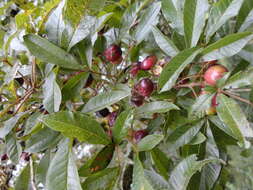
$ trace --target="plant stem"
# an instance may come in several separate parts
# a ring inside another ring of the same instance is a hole
[[[222,93],[227,95],[242,102],[246,103],[252,106],[253,108],[253,103],[246,99],[240,97],[229,92],[225,91],[221,91]]]

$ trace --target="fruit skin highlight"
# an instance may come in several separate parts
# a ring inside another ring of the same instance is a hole
[[[228,72],[227,68],[221,65],[216,65],[209,67],[205,73],[204,74],[204,79],[207,84],[212,86],[216,85],[217,81],[223,77],[226,72]]]
[[[114,63],[114,64],[118,64],[122,58],[122,51],[120,47],[117,45],[113,44],[111,45],[104,51],[104,55],[107,61]]]
[[[155,87],[153,82],[149,78],[145,78],[141,80],[140,80],[138,84],[135,85],[135,89],[138,93],[139,94],[142,96],[147,97],[151,95]]]
[[[141,70],[149,70],[154,66],[157,61],[157,57],[153,55],[154,56],[149,56],[147,57],[141,62],[140,67]]]

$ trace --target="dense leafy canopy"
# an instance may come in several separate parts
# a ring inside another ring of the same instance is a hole
[[[253,9],[252,0],[62,0],[42,0],[38,1],[16,0],[0,1],[0,189],[14,189],[81,190],[197,190],[224,189],[226,185],[227,149],[228,145],[234,145],[247,152],[252,147],[253,129]],[[203,77],[207,69],[221,64],[226,71]],[[13,170],[8,166],[9,162],[22,168],[17,177],[12,177]],[[214,77],[214,84],[208,83],[206,77]]]

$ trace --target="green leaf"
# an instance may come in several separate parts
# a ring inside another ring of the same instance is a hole
[[[6,135],[10,133],[13,128],[17,125],[22,118],[24,118],[24,116],[29,112],[22,112],[15,115],[15,116],[4,122],[3,126],[0,127],[0,138],[4,138]]]
[[[165,66],[160,76],[158,84],[160,91],[160,92],[169,91],[175,84],[179,76],[188,64],[190,64],[195,58],[197,56],[201,49],[195,48],[191,48],[193,49],[187,49],[181,52],[174,57],[170,62],[170,63]]]
[[[246,18],[244,22],[241,26],[239,30],[239,32],[248,31],[253,31],[251,29],[253,25],[253,10],[251,10],[251,11]]]
[[[128,89],[124,90],[113,90],[99,94],[96,96],[90,99],[82,110],[82,112],[87,113],[95,112],[113,104],[118,102],[123,99],[131,95],[131,92],[127,86],[126,88]]]
[[[208,110],[211,106],[211,101],[214,95],[215,94],[204,94],[202,95],[201,95],[197,98],[196,99],[194,103],[191,107],[189,113],[189,118],[193,118],[191,117],[197,118],[201,118],[206,114],[206,110]]]
[[[153,189],[158,190],[171,190],[171,188],[168,182],[167,183],[167,178],[166,180],[161,176],[155,172],[153,171],[145,170],[144,172],[145,178],[150,182],[148,183],[152,184]]]
[[[82,67],[73,56],[62,49],[53,44],[47,40],[39,36],[33,34],[29,34],[24,36],[24,41],[26,46],[33,55],[45,62],[51,63],[59,66],[64,68],[76,70],[80,70],[83,68]]]
[[[170,111],[171,110],[179,110],[179,108],[174,104],[170,102],[164,101],[157,101],[153,102],[147,103],[142,106],[135,109],[135,114],[138,115],[148,114],[159,113],[165,113]]]
[[[241,71],[237,73],[231,77],[227,80],[224,86],[224,88],[230,89],[231,88],[239,88],[247,86],[252,85],[253,81],[253,67],[249,68],[249,69],[245,71]]]
[[[156,42],[157,44],[166,55],[173,57],[178,54],[179,51],[175,44],[156,27],[152,27],[152,31]]]
[[[17,140],[17,139],[14,133],[9,133],[6,137],[5,139],[6,143],[6,148],[7,154],[10,159],[13,163],[17,164],[19,163],[19,159],[21,155],[22,151],[22,147],[21,146]]]
[[[191,145],[197,145],[202,143],[206,141],[206,138],[204,134],[200,132],[191,140],[192,141],[188,144]]]
[[[79,175],[85,177],[89,176],[90,175],[98,172],[105,169],[110,163],[112,159],[114,152],[115,148],[114,145],[109,145],[107,146],[106,146],[96,155],[90,160],[83,165],[79,170]]]
[[[89,142],[87,143],[96,144],[103,144],[105,145],[110,143],[110,139],[109,138],[106,134],[103,129],[98,122],[93,119],[92,118],[80,113],[75,113],[68,111],[63,111],[49,115],[45,115],[41,120],[45,125],[56,131],[62,132],[65,136],[72,138],[76,138],[80,141]]]
[[[135,32],[134,33],[135,39],[136,39],[138,43],[142,42],[149,33],[151,30],[153,25],[157,25],[156,24],[158,20],[158,17],[157,17],[160,11],[161,7],[161,3],[159,2],[155,3],[154,3],[150,6],[147,9],[140,19],[140,21],[136,28]]]
[[[239,105],[232,99],[225,96],[225,95],[222,94],[218,96],[218,102],[219,104],[217,108],[218,115],[222,122],[230,128],[232,132],[237,138],[237,139],[240,143],[245,145],[245,137],[253,137],[253,131],[247,119]]]
[[[218,179],[221,171],[221,164],[219,163],[207,163],[203,168],[201,173],[200,184],[200,189],[203,190],[208,190],[212,189],[215,183]],[[205,156],[206,158],[210,157],[214,157],[219,158],[220,156],[219,150],[216,143],[210,127],[208,124],[206,131],[207,138],[205,150]]]
[[[76,75],[69,79],[66,84],[65,83],[62,89],[63,101],[69,100],[76,96],[80,95],[79,93],[81,89],[82,89],[88,78],[89,74],[90,73],[84,72],[81,73]]]
[[[206,41],[210,41],[209,40],[222,25],[223,25],[231,18],[237,15],[240,8],[243,2],[243,0],[221,0],[216,3],[215,3],[211,9],[210,14],[208,21],[206,32]]]
[[[46,182],[46,177],[47,173],[50,163],[52,155],[51,156],[50,150],[46,152],[41,159],[37,167],[36,166],[35,175],[35,179],[37,186],[40,183],[45,184]]]
[[[164,15],[168,22],[171,22],[172,27],[175,28],[178,33],[182,35],[184,34],[183,19],[183,9],[185,0],[162,0],[162,11]]]
[[[185,37],[187,44],[188,47],[195,47],[197,44],[202,33],[203,28],[204,29],[206,17],[206,14],[209,8],[208,0],[187,0],[185,1],[184,10],[184,31]]]
[[[253,45],[251,44],[247,45],[237,54],[240,56],[240,57],[252,64],[253,64]]]
[[[154,190],[150,183],[147,180],[144,175],[144,172],[142,164],[139,159],[137,155],[135,155],[134,162],[133,179],[132,187],[131,190]]]
[[[250,12],[252,12],[253,6],[253,1],[251,0],[244,0],[244,1],[241,7],[237,16],[236,25],[236,30],[238,31],[245,22],[246,21],[248,16],[249,16]]]
[[[53,72],[51,72],[47,78],[46,76],[45,82],[43,85],[43,96],[44,94],[43,104],[45,108],[49,113],[58,112],[60,108],[62,97],[61,90],[56,81],[56,74]]]
[[[141,6],[140,2],[136,2],[132,4],[125,10],[125,11],[122,17],[121,22],[122,25],[119,32],[119,37],[120,39],[124,38],[127,33],[134,24],[135,20],[136,21],[138,14],[139,11]]]
[[[195,121],[191,123],[182,125],[183,126],[178,127],[168,136],[167,141],[169,143],[169,147],[175,149],[176,149],[182,146],[191,142],[191,141],[197,134],[203,125],[204,121],[200,120],[201,121]]]
[[[151,157],[154,163],[154,166],[160,175],[162,175],[167,181],[168,177],[168,173],[171,162],[165,153],[163,152],[158,148],[153,148],[155,149],[152,149],[150,153],[151,153]]]
[[[163,135],[155,134],[151,135],[149,135],[145,137],[142,139],[141,140],[137,145],[138,150],[141,151],[148,151],[152,149],[161,142],[164,137]]]
[[[119,144],[127,135],[128,134],[128,130],[130,129],[133,122],[134,116],[132,111],[129,111],[127,110],[123,112],[117,117],[114,127],[113,126],[112,131],[114,142]]]
[[[119,168],[115,167],[116,168],[109,168],[92,175],[93,176],[88,177],[82,185],[82,188],[86,190],[112,190],[114,187],[116,183],[117,179],[119,175]]]
[[[61,141],[59,148],[54,157],[50,163],[47,174],[46,179],[45,189],[64,190],[62,189],[69,190],[82,190],[75,162],[72,151],[72,143],[71,145],[68,139],[65,139]]]
[[[26,152],[35,153],[41,152],[49,148],[52,148],[57,145],[60,140],[62,139],[62,135],[58,132],[56,132],[50,129],[45,127],[37,133],[33,134],[26,142],[26,148],[25,150]]]
[[[30,165],[28,164],[21,172],[17,179],[16,178],[15,185],[15,190],[24,190],[33,188],[31,186],[30,168]]]
[[[242,33],[230,34],[216,42],[206,47],[201,53],[203,55],[203,59],[206,61],[209,61],[223,58],[232,56],[238,53],[253,37],[253,36],[252,32],[244,32]]]
[[[186,190],[187,188],[187,186],[192,176],[198,171],[205,165],[212,162],[221,162],[220,160],[216,158],[212,158],[199,161],[197,161],[197,159],[196,155],[191,155],[180,162],[172,172],[170,178],[169,177],[169,182],[171,185],[173,190]]]

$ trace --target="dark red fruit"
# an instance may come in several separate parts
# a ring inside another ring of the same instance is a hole
[[[205,82],[210,85],[216,85],[217,80],[221,79],[228,70],[223,66],[221,65],[216,65],[209,67],[205,73],[204,76]]]
[[[134,135],[134,139],[136,143],[137,143],[143,138],[148,135],[148,132],[145,130],[137,130],[139,131],[135,131],[133,137]]]
[[[143,105],[145,97],[142,96],[135,92],[131,94],[133,95],[132,96],[130,100],[131,104],[137,107],[141,106],[142,105]]]
[[[110,45],[104,52],[104,55],[107,61],[114,62],[115,62],[120,59],[121,59],[122,53],[121,48],[118,46],[114,44]]]
[[[139,82],[136,86],[135,84],[135,89],[138,93],[139,94],[142,96],[147,97],[151,95],[155,87],[152,81],[152,80],[149,79],[149,78],[145,78],[140,81]]]
[[[107,117],[110,113],[110,111],[106,108],[105,108],[101,110],[96,112],[96,116],[99,117]]]
[[[88,78],[84,87],[85,88],[89,87],[89,85],[90,87],[93,81],[93,76],[90,74]]]
[[[131,76],[133,76],[133,77],[137,75],[140,69],[140,66],[141,62],[136,62],[138,63],[134,63],[130,71]]]
[[[118,113],[115,111],[111,113],[108,115],[108,123],[111,128],[115,123]]]
[[[141,62],[140,67],[141,70],[149,70],[154,66],[157,61],[157,60],[156,56],[149,56],[147,57]]]
[[[6,161],[8,158],[7,154],[3,154],[1,157],[1,161]]]

